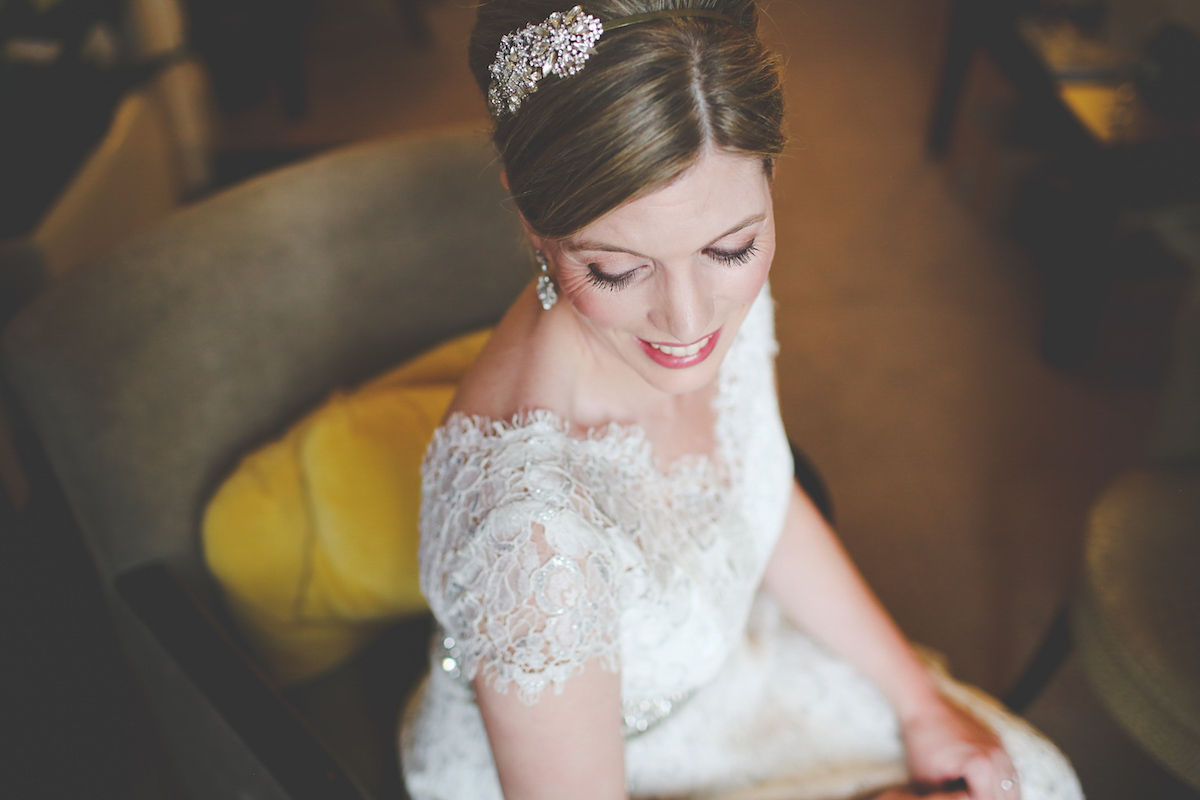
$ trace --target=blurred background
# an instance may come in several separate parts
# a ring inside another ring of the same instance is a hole
[[[1188,300],[1197,263],[1200,196],[1200,1],[1181,0],[766,0],[761,34],[785,57],[790,145],[775,182],[779,243],[771,284],[778,304],[779,381],[785,425],[823,474],[834,498],[841,537],[909,636],[944,652],[955,675],[1000,695],[1013,687],[1059,614],[1079,574],[1090,511],[1111,480],[1146,461],[1164,388],[1170,386],[1178,316]],[[0,324],[41,291],[189,205],[264,172],[344,145],[457,125],[487,128],[488,113],[465,65],[473,5],[446,0],[0,0]],[[184,798],[105,610],[102,587],[35,436],[14,407],[0,424],[0,665],[0,796]],[[1148,754],[1098,700],[1074,651],[1026,712],[1072,759],[1091,798],[1196,798],[1200,795]]]

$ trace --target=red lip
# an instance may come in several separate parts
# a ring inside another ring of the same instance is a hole
[[[691,367],[704,361],[713,352],[720,337],[721,329],[717,329],[709,338],[706,344],[695,355],[685,356],[672,356],[657,349],[645,340],[638,338],[639,343],[649,358],[661,366],[672,369],[681,369]]]

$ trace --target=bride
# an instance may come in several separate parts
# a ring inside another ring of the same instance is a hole
[[[651,797],[828,798],[858,796],[1044,800],[1081,797],[1075,776],[1053,745],[977,691],[959,684],[916,654],[863,582],[834,535],[794,480],[774,385],[774,310],[767,283],[775,246],[771,177],[784,143],[778,61],[756,37],[757,11],[752,0],[591,0],[581,9],[550,0],[484,0],[470,44],[470,64],[491,106],[506,181],[541,273],[511,307],[462,385],[426,454],[423,481],[421,583],[438,623],[430,676],[411,701],[400,734],[405,780],[415,800]]]

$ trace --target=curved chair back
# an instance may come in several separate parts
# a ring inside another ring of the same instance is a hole
[[[117,245],[175,211],[184,201],[210,186],[214,145],[212,102],[206,74],[195,58],[186,57],[160,68],[150,80],[127,93],[116,107],[109,128],[29,235],[0,242],[0,330],[26,301],[77,266],[113,252]],[[23,469],[12,446],[0,435],[0,477],[17,509],[29,498]],[[0,429],[7,425],[5,408],[0,407]],[[171,9],[171,4],[153,3],[154,8]],[[163,55],[146,51],[144,57]]]
[[[249,448],[275,435],[336,387],[351,385],[452,335],[494,323],[533,274],[516,215],[507,202],[494,152],[481,134],[458,133],[365,145],[320,157],[237,187],[176,214],[101,260],[72,271],[22,310],[0,339],[0,365],[26,409],[96,560],[125,649],[145,688],[180,779],[193,797],[286,800],[404,796],[399,784],[380,795],[372,779],[336,754],[343,750],[273,688],[233,642],[208,594],[198,547],[202,511],[214,487]],[[423,665],[429,624],[422,617],[399,626],[398,648],[386,667],[398,702]],[[388,735],[381,752],[395,752]]]
[[[517,214],[507,205],[493,149],[480,134],[460,133],[361,146],[315,159],[234,188],[177,214],[107,257],[75,272],[31,303],[9,326],[3,340],[4,367],[25,404],[106,578],[147,560],[193,555],[203,506],[216,483],[248,448],[273,435],[336,387],[354,383],[453,334],[493,323],[533,273],[521,248]]]

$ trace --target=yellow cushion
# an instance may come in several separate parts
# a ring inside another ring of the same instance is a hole
[[[490,332],[483,331],[453,340],[349,392],[337,392],[279,439],[246,456],[218,490],[205,511],[202,534],[206,562],[223,587],[229,606],[250,646],[281,684],[295,683],[319,674],[350,657],[392,619],[426,607],[419,588],[417,561],[421,458],[452,397],[458,380],[478,355]]]

